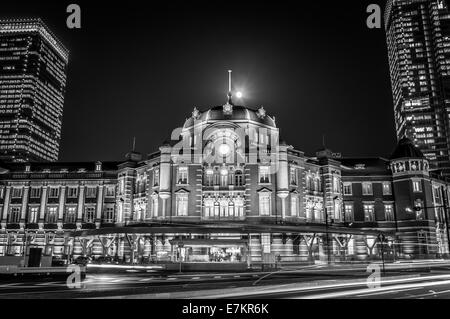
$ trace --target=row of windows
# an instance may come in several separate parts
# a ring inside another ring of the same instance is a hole
[[[375,222],[376,220],[375,215],[374,204],[365,204],[363,205],[364,215],[364,221],[371,222]],[[353,204],[346,203],[345,205],[344,203],[344,215],[343,217],[345,221],[349,222],[354,221],[354,209]],[[395,221],[394,208],[393,204],[384,204],[384,220],[387,221]]]
[[[31,187],[29,191],[29,198],[40,198],[42,194],[42,188],[38,187]],[[48,187],[48,198],[58,198],[60,193],[60,187]],[[78,187],[71,187],[67,187],[67,192],[66,196],[69,198],[74,198],[78,197],[79,190]],[[24,190],[23,188],[13,187],[11,190],[11,198],[22,198]],[[86,198],[95,198],[97,195],[97,187],[86,187],[85,194]],[[115,197],[115,187],[111,186],[106,188],[105,197]],[[3,198],[5,192],[3,186],[0,190],[0,198]]]
[[[77,220],[77,206],[66,206],[63,218],[63,223],[75,223]],[[45,213],[44,218],[45,223],[56,223],[58,220],[58,206],[48,206]],[[82,218],[83,223],[94,223],[96,215],[96,206],[86,206],[83,213]],[[113,205],[106,205],[103,211],[102,221],[105,223],[115,223],[115,211]],[[8,223],[19,223],[21,218],[21,206],[11,206],[8,216]],[[39,206],[30,206],[25,220],[29,223],[37,223],[39,218]]]
[[[373,183],[371,182],[363,182],[362,185],[362,194],[365,195],[373,195]],[[344,182],[343,185],[343,194],[346,195],[351,195],[353,194],[352,185],[355,184],[360,184],[358,183]],[[392,195],[392,190],[391,183],[389,182],[382,182],[382,187],[383,195]]]

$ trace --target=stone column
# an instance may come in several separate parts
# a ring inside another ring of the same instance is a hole
[[[78,200],[77,213],[77,223],[82,223],[83,216],[84,200],[84,193],[85,187],[84,185],[80,185],[79,188]]]
[[[160,173],[160,191],[159,195],[162,199],[162,217],[165,218],[167,214],[166,210],[171,210],[170,204],[166,206],[167,201],[171,196],[171,180],[172,182],[171,173],[171,146],[163,146],[159,148],[161,152]]]
[[[21,214],[20,223],[26,223],[26,219],[27,207],[29,191],[29,186],[25,186],[23,189],[23,193],[21,210]]]
[[[63,223],[64,215],[65,193],[66,195],[66,186],[62,186],[60,189],[59,205],[58,210],[58,221],[59,223]]]
[[[96,223],[96,228],[99,228],[101,224],[102,213],[103,209],[103,194],[104,186],[99,184],[97,197],[96,214],[96,218],[95,225]]]
[[[277,190],[276,194],[281,200],[281,209],[282,207],[281,216],[282,220],[284,220],[286,216],[286,206],[285,202],[286,198],[289,194],[289,178],[287,152],[287,148],[286,144],[280,144],[279,146],[278,169],[276,173],[277,179]]]
[[[43,225],[45,217],[45,211],[47,198],[48,186],[43,186],[41,200],[40,206],[38,224],[39,222],[39,228],[43,228]]]
[[[10,201],[10,197],[11,187],[7,185],[4,198],[3,210],[2,215],[2,228],[6,228],[7,221],[8,215],[9,205]]]

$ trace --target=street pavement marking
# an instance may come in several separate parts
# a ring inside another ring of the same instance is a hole
[[[171,277],[166,279],[169,280],[175,280],[179,278]]]
[[[196,280],[200,279],[200,277],[193,277],[192,280]]]
[[[222,278],[222,276],[214,276],[214,278],[218,279]]]
[[[234,278],[238,278],[242,277],[238,275],[237,276],[233,276]]]
[[[144,278],[146,279],[141,279],[138,281],[143,282],[149,281],[154,279],[152,278]]]

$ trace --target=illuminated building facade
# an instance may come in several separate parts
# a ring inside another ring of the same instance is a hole
[[[432,170],[440,170],[445,176],[450,175],[450,62],[450,14],[446,0],[389,0],[386,7],[385,16],[385,25],[395,114],[396,132],[399,140],[405,136],[411,139],[423,152],[429,161]]]
[[[0,20],[0,159],[10,162],[47,161],[56,161],[58,158],[61,130],[68,58],[68,51],[51,32],[40,19],[26,19],[22,20]]]
[[[45,254],[60,258],[87,255],[93,257],[110,256],[125,262],[160,262],[176,266],[179,261],[189,265],[226,268],[232,266],[243,268],[260,263],[270,263],[277,259],[284,263],[347,260],[365,260],[379,257],[382,251],[385,258],[429,258],[448,254],[446,208],[450,185],[429,172],[429,162],[409,139],[402,139],[390,158],[341,158],[324,149],[311,157],[278,139],[279,131],[274,118],[261,107],[256,109],[234,105],[230,94],[227,104],[200,111],[196,108],[178,131],[180,139],[171,143],[164,143],[157,152],[144,156],[132,150],[123,162],[69,163],[17,163],[5,165],[0,176],[0,255],[20,256],[27,247],[42,247]]]

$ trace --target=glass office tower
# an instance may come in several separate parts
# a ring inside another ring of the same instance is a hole
[[[0,20],[0,159],[7,162],[42,161],[56,161],[58,158],[62,121],[68,59],[68,51],[40,19],[23,19],[21,20]]]
[[[395,114],[396,132],[398,140],[405,136],[411,139],[422,151],[431,163],[431,168],[445,175],[450,175],[450,128],[449,124],[450,114],[450,15],[446,1],[438,0],[389,0],[386,7],[385,16],[385,25]]]

